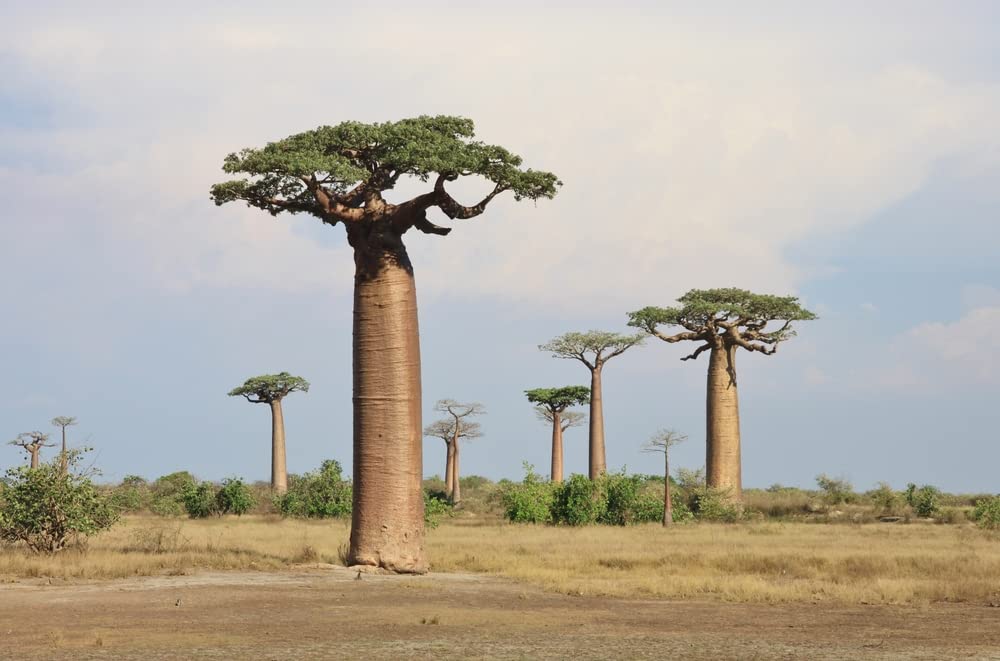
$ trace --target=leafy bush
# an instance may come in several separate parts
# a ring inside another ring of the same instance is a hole
[[[136,512],[149,507],[150,495],[149,485],[144,478],[134,475],[129,475],[124,478],[119,486],[112,491],[112,498],[115,505],[123,512]]]
[[[119,512],[109,497],[100,493],[90,479],[92,472],[77,472],[76,467],[80,460],[81,450],[67,451],[65,471],[60,460],[40,464],[37,468],[20,467],[8,470],[0,507],[0,541],[11,543],[22,542],[32,551],[38,553],[56,553],[71,543],[109,528],[119,519]]]
[[[216,494],[216,507],[218,512],[222,514],[234,514],[240,517],[256,506],[256,499],[250,487],[239,478],[224,479]]]
[[[453,511],[453,507],[448,501],[446,497],[443,493],[437,493],[433,494],[424,489],[424,516],[425,526],[432,529],[437,527],[444,516],[450,516]]]
[[[691,513],[699,520],[717,522],[735,522],[743,518],[743,509],[737,504],[732,502],[730,489],[720,489],[704,487],[693,493],[690,502]]]
[[[185,510],[191,518],[205,518],[218,513],[218,506],[216,496],[216,486],[210,482],[206,481],[189,487],[183,494],[183,502]]]
[[[877,487],[866,494],[876,509],[883,513],[895,512],[900,503],[900,496],[891,487],[887,482],[880,482]]]
[[[989,530],[1000,530],[1000,496],[979,499],[974,508],[971,517],[977,524],[981,528]]]
[[[929,485],[924,485],[918,489],[915,484],[909,483],[905,495],[907,502],[913,509],[915,513],[918,517],[927,518],[931,517],[938,513],[940,507],[941,493],[936,487]]]
[[[849,481],[843,478],[832,478],[824,474],[821,474],[816,477],[817,484],[824,493],[826,502],[830,505],[835,505],[852,502],[854,499],[853,487]]]
[[[551,510],[553,495],[553,485],[534,472],[533,466],[524,462],[525,477],[521,483],[514,483],[504,480],[499,484],[500,502],[505,516],[509,521],[519,523],[546,523],[552,521]]]
[[[275,499],[276,508],[285,516],[308,518],[336,518],[350,516],[352,511],[352,484],[342,478],[342,466],[335,460],[322,461],[319,471],[291,477],[288,491]]]
[[[585,525],[596,523],[607,514],[607,495],[605,491],[605,480],[592,481],[586,475],[574,474],[567,480],[558,485],[554,489],[551,511],[552,522],[574,526]]]
[[[184,496],[186,492],[195,487],[196,481],[192,474],[183,470],[158,478],[151,487],[149,510],[155,514],[163,516],[180,516],[186,512]]]
[[[623,473],[607,475],[603,477],[606,502],[604,515],[600,519],[601,523],[613,525],[629,525],[638,523],[662,521],[664,509],[663,498],[663,478],[655,479],[650,476],[636,475],[628,476]],[[687,511],[683,505],[674,508],[674,521],[684,514],[680,510]]]

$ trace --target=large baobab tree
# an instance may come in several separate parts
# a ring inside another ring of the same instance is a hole
[[[545,344],[539,346],[539,350],[551,352],[554,357],[577,360],[586,366],[591,374],[591,382],[589,440],[589,477],[594,480],[606,471],[606,458],[603,411],[602,380],[602,371],[607,361],[622,354],[631,347],[642,343],[644,335],[629,335],[593,330],[585,333],[573,332],[562,335]]]
[[[475,127],[470,119],[446,116],[423,117],[378,124],[347,122],[297,134],[257,149],[246,149],[225,158],[223,169],[230,174],[250,176],[214,185],[211,196],[218,205],[238,200],[277,216],[281,212],[310,214],[331,227],[342,225],[355,257],[353,336],[354,394],[353,512],[349,564],[378,566],[397,572],[425,572],[421,442],[422,438],[419,340],[414,272],[402,238],[411,229],[444,237],[451,231],[427,218],[434,209],[455,221],[480,216],[495,197],[509,190],[516,200],[554,197],[560,181],[551,173],[521,169],[522,159],[503,148],[473,140]],[[461,205],[448,191],[445,185],[465,176],[485,179],[492,188],[473,206]],[[390,202],[385,196],[403,178],[432,183],[430,190],[405,201]]]
[[[552,482],[561,482],[563,478],[563,432],[570,427],[582,424],[584,417],[582,413],[566,410],[572,406],[587,404],[590,400],[590,389],[584,386],[567,386],[555,388],[539,388],[525,391],[528,401],[535,404],[540,419],[550,422],[552,427],[552,445],[550,478]]]
[[[449,399],[442,399],[435,404],[434,411],[445,413],[448,417],[434,422],[424,430],[424,436],[434,436],[445,440],[447,449],[445,478],[447,494],[450,502],[454,505],[461,503],[461,493],[459,463],[459,438],[478,438],[483,436],[480,423],[466,419],[472,416],[482,415],[486,413],[485,407],[478,402],[462,403]],[[444,434],[448,434],[448,438],[444,438]]]
[[[30,457],[30,467],[33,469],[39,467],[39,456],[40,452],[43,447],[52,447],[56,444],[48,442],[49,435],[38,431],[20,433],[17,438],[7,444],[23,448]]]
[[[687,436],[674,430],[666,429],[660,429],[645,443],[642,449],[644,452],[659,453],[664,454],[664,513],[662,521],[662,526],[667,527],[673,525],[672,504],[670,481],[669,454],[670,448],[686,440]]]
[[[816,319],[814,314],[800,306],[797,298],[757,294],[740,289],[691,290],[679,299],[680,306],[664,308],[648,307],[629,314],[629,324],[670,343],[693,341],[699,343],[696,350],[681,360],[693,360],[708,350],[706,457],[707,483],[709,487],[728,490],[732,499],[737,502],[742,500],[740,431],[737,388],[736,355],[738,348],[771,356],[776,352],[778,344],[794,336],[792,322]],[[683,330],[674,334],[661,333],[659,326],[678,326]]]
[[[247,379],[244,384],[231,390],[228,396],[241,396],[251,403],[269,404],[272,420],[272,440],[271,487],[277,495],[287,493],[286,439],[283,418],[282,401],[292,392],[308,392],[310,385],[305,379],[282,372],[277,374],[266,374]]]
[[[57,416],[50,421],[52,425],[61,428],[61,433],[62,441],[60,459],[62,467],[65,469],[67,464],[67,443],[66,428],[78,424],[76,417],[64,416]]]

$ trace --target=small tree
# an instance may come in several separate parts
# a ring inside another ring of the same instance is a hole
[[[251,403],[264,403],[270,406],[272,417],[272,446],[271,487],[279,495],[287,491],[286,449],[282,407],[282,400],[293,392],[308,392],[310,385],[305,379],[282,372],[278,374],[266,374],[248,379],[244,384],[230,391],[228,396],[242,396]]]
[[[49,435],[38,431],[20,433],[17,438],[7,444],[22,448],[30,457],[30,467],[34,469],[39,467],[40,459],[40,452],[43,447],[51,447],[56,444],[48,442]]]
[[[277,508],[285,516],[312,518],[349,517],[352,511],[352,487],[350,482],[343,479],[341,464],[335,460],[324,460],[319,471],[307,473],[299,477],[293,476],[287,492],[275,500]]]
[[[61,428],[62,443],[61,448],[61,453],[63,465],[65,467],[65,457],[67,450],[67,444],[66,427],[78,425],[77,418],[68,416],[57,416],[51,420],[51,424]]]
[[[481,424],[465,419],[471,416],[483,415],[487,412],[481,403],[462,403],[449,399],[443,399],[436,403],[434,410],[448,414],[448,418],[435,421],[425,428],[424,435],[442,438],[446,444],[446,469],[445,473],[446,493],[451,504],[456,506],[461,500],[461,488],[459,478],[459,438],[469,439],[482,437]]]
[[[114,505],[111,495],[99,492],[90,479],[96,471],[75,471],[81,456],[82,450],[68,450],[65,459],[65,470],[62,460],[43,463],[30,468],[18,467],[7,471],[3,496],[0,500],[0,542],[23,542],[32,552],[52,554],[60,551],[75,540],[92,535],[111,527],[119,519],[119,511]]]
[[[603,411],[602,382],[602,370],[607,361],[623,353],[630,348],[643,343],[644,335],[627,335],[593,330],[585,333],[573,332],[562,335],[538,347],[543,351],[551,352],[553,357],[576,360],[586,366],[591,374],[590,402],[589,457],[589,477],[594,480],[606,471],[606,456]]]
[[[551,424],[552,434],[551,469],[550,477],[552,482],[557,483],[562,482],[564,465],[563,454],[563,434],[566,429],[581,424],[585,418],[583,414],[566,410],[572,406],[585,404],[590,401],[590,389],[584,386],[566,386],[558,388],[538,388],[525,391],[528,401],[536,404],[536,410],[538,418]]]
[[[217,510],[222,514],[233,514],[240,516],[248,512],[256,506],[257,502],[252,490],[241,478],[226,478],[223,482],[216,494]]]
[[[821,474],[816,477],[817,486],[823,491],[828,504],[833,505],[850,502],[854,498],[853,485],[845,478],[834,478],[830,477],[825,474]]]
[[[671,429],[660,429],[646,442],[643,448],[644,452],[662,453],[664,457],[664,511],[662,524],[665,528],[673,524],[673,511],[670,484],[669,453],[670,448],[686,440],[687,436]]]

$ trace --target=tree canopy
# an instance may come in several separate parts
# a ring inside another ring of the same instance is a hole
[[[436,175],[433,189],[393,209],[413,210],[417,214],[404,214],[396,230],[401,234],[412,226],[427,233],[446,234],[451,230],[430,224],[421,212],[436,205],[450,218],[466,219],[479,215],[496,195],[511,190],[516,200],[553,197],[561,183],[553,173],[521,169],[522,158],[504,148],[474,140],[474,125],[471,119],[449,116],[423,116],[391,122],[369,124],[351,121],[299,133],[257,149],[246,149],[226,156],[223,167],[225,173],[250,175],[213,185],[210,195],[217,205],[239,200],[275,215],[282,212],[311,214],[332,225],[374,220],[367,211],[383,212],[388,208],[381,194],[392,189],[403,176],[426,182]],[[493,190],[475,206],[462,206],[445,189],[444,183],[469,175],[478,175],[495,184]]]
[[[69,426],[72,426],[78,424],[76,417],[66,416],[57,416],[51,420],[51,424],[54,426],[60,427],[64,429]]]
[[[301,377],[293,376],[286,372],[282,372],[278,374],[266,374],[250,378],[242,385],[230,391],[228,396],[242,396],[252,403],[270,403],[274,401],[279,401],[292,392],[308,392],[310,383]]]
[[[687,340],[706,342],[693,353],[681,360],[695,359],[703,351],[722,342],[769,355],[774,354],[780,342],[796,335],[791,322],[817,319],[816,315],[800,306],[797,297],[760,294],[737,288],[691,290],[678,299],[679,307],[647,307],[629,314],[629,325],[671,343]],[[662,332],[657,328],[661,326],[681,326],[684,331],[671,335]],[[782,322],[779,327],[768,326],[773,322]]]
[[[537,404],[542,408],[551,411],[560,412],[571,406],[587,404],[590,400],[590,388],[585,386],[566,386],[555,388],[538,388],[525,391],[528,401]]]
[[[426,426],[424,430],[424,436],[428,436],[442,439],[447,443],[451,443],[456,436],[456,418],[439,419]],[[459,418],[457,421],[458,429],[457,438],[478,438],[483,436],[483,434],[480,423]]]
[[[583,333],[579,332],[570,332],[556,338],[545,344],[539,346],[539,350],[551,352],[553,357],[578,360],[592,370],[598,369],[611,358],[620,355],[633,346],[640,344],[644,341],[644,334],[631,335],[602,331],[591,330]]]
[[[587,414],[581,411],[563,411],[559,413],[560,419],[560,428],[563,432],[572,427],[580,426],[587,421]],[[551,425],[554,421],[554,414],[552,410],[542,405],[537,405],[535,409],[537,419]]]

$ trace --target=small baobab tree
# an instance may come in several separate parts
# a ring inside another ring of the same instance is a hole
[[[590,400],[589,451],[589,477],[594,480],[606,471],[606,457],[603,410],[602,371],[607,361],[623,353],[630,348],[643,343],[644,335],[628,335],[594,330],[583,333],[575,332],[567,333],[539,346],[540,350],[550,352],[554,357],[577,360],[587,367],[591,374]]]
[[[584,386],[567,386],[555,388],[539,388],[525,391],[528,401],[535,404],[538,417],[551,424],[552,434],[551,469],[550,478],[552,482],[561,482],[563,478],[564,457],[563,448],[563,432],[570,427],[580,425],[586,417],[583,413],[566,410],[572,406],[587,404],[590,400],[590,389]]]
[[[662,523],[665,527],[673,524],[672,503],[670,483],[669,453],[670,448],[686,440],[687,436],[671,429],[660,429],[645,443],[642,449],[644,452],[657,453],[662,453],[664,457],[664,513]]]
[[[305,379],[282,372],[277,374],[266,374],[250,378],[242,385],[230,391],[228,396],[243,396],[248,402],[268,404],[271,410],[272,426],[271,488],[279,495],[287,492],[286,444],[282,405],[283,399],[293,392],[308,392],[310,385]]]
[[[427,213],[439,213],[455,221],[480,216],[495,197],[510,190],[515,200],[553,198],[560,183],[555,174],[521,168],[522,159],[504,148],[474,140],[474,123],[469,119],[447,116],[423,117],[373,124],[347,122],[300,133],[256,149],[246,149],[225,157],[223,171],[243,177],[214,185],[211,194],[217,206],[238,200],[276,216],[282,213],[311,215],[330,227],[342,225],[354,253],[353,376],[354,435],[352,524],[348,564],[371,565],[402,573],[425,573],[422,479],[422,445],[420,352],[414,272],[402,237],[411,230],[445,237],[452,229],[432,223]],[[448,183],[474,176],[490,185],[489,193],[471,207],[458,203],[446,189]],[[386,197],[401,180],[434,181],[430,190],[406,200],[392,202]]]
[[[742,501],[741,450],[737,388],[736,355],[738,348],[771,356],[776,352],[778,344],[794,336],[792,322],[812,320],[817,316],[800,306],[797,298],[757,294],[741,289],[727,288],[690,291],[678,299],[680,306],[664,308],[648,307],[629,313],[629,325],[640,328],[666,342],[694,341],[699,343],[696,349],[681,360],[694,360],[704,352],[709,350],[706,408],[706,460],[707,482],[708,487],[729,491],[731,500]],[[674,335],[661,332],[659,326],[679,326],[682,330]]]
[[[437,437],[445,440],[447,452],[445,478],[447,496],[452,504],[457,506],[461,501],[461,494],[459,462],[459,439],[479,438],[483,435],[480,423],[466,419],[472,416],[484,415],[487,411],[481,403],[462,403],[449,399],[442,399],[435,404],[434,410],[448,416],[429,425],[424,431],[424,435]]]
[[[66,429],[70,426],[74,426],[78,424],[77,418],[68,416],[57,416],[50,421],[52,425],[61,428],[61,434],[62,440],[60,458],[61,465],[65,468],[67,461],[67,440]]]
[[[40,452],[43,447],[52,447],[56,444],[48,442],[50,436],[39,431],[20,433],[15,439],[10,441],[8,444],[22,448],[30,456],[30,467],[33,469],[39,467],[39,458]]]

